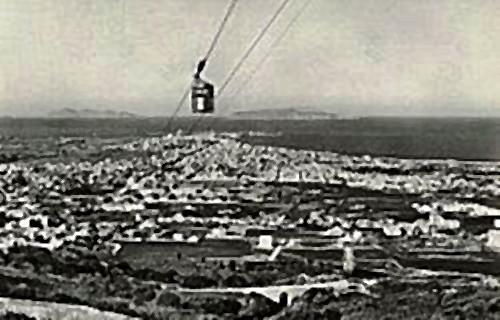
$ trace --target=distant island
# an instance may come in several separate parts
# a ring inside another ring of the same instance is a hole
[[[286,108],[284,109],[265,109],[246,111],[238,111],[233,113],[230,117],[233,118],[243,119],[276,120],[297,120],[326,119],[336,119],[338,118],[337,114],[308,108],[300,109],[302,108]]]
[[[102,110],[94,109],[82,109],[62,108],[64,109],[55,110],[48,113],[47,116],[49,118],[135,118],[139,117],[138,115],[130,112],[122,111],[117,111],[106,109]]]
[[[133,118],[140,117],[136,114],[124,111],[117,111],[106,109],[102,110],[94,109],[80,109],[64,108],[58,110],[52,111],[47,114],[47,117],[52,118]]]

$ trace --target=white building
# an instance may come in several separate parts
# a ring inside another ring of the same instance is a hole
[[[487,234],[488,235],[488,239],[486,245],[495,251],[500,252],[500,230],[489,230]]]
[[[272,245],[273,239],[274,238],[270,235],[263,235],[259,236],[259,242],[257,247],[260,249],[271,250],[273,249],[273,243]]]

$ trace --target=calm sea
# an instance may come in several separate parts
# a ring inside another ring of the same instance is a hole
[[[420,118],[413,119],[403,118],[372,118],[349,120],[233,120],[221,118],[209,118],[198,121],[193,118],[178,118],[170,130],[189,128],[196,121],[196,130],[235,131],[260,131],[281,134],[277,136],[254,136],[247,139],[253,143],[319,150],[326,150],[350,154],[365,154],[411,158],[447,158],[477,160],[500,160],[500,119],[442,119]],[[60,119],[17,119],[1,118],[0,123],[0,135],[5,136],[17,136],[27,138],[69,136],[124,137],[141,136],[162,130],[168,121],[164,118],[130,119],[74,119],[70,120]]]

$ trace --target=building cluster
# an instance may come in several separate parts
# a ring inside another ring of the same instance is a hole
[[[176,135],[106,143],[86,148],[93,151],[79,158],[70,155],[50,159],[18,161],[0,165],[0,219],[1,245],[5,249],[15,245],[36,245],[56,249],[68,243],[77,243],[91,250],[109,249],[113,241],[134,240],[160,240],[198,242],[205,238],[255,238],[263,246],[296,246],[307,241],[349,243],[380,243],[388,239],[412,239],[427,235],[447,238],[449,243],[466,239],[468,234],[464,218],[488,217],[492,230],[499,224],[499,210],[474,200],[492,201],[500,197],[500,163],[470,163],[455,161],[410,160],[367,156],[350,156],[332,153],[253,145],[241,141],[237,134],[204,133],[195,135]],[[59,155],[72,144],[74,140],[58,143],[51,152]],[[391,210],[374,206],[372,202],[391,203],[392,199],[400,200]],[[404,211],[413,217],[405,220],[397,216]],[[260,236],[271,236],[271,243]],[[77,139],[78,146],[86,143]]]

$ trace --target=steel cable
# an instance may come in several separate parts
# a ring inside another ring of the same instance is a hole
[[[213,38],[208,49],[206,54],[202,60],[206,62],[213,52],[224,29],[227,23],[237,4],[238,0],[231,0],[229,5],[227,8],[223,18],[220,23],[218,29]],[[190,84],[183,94],[172,114],[169,119],[163,131],[168,131],[173,121],[180,110],[184,104],[188,97],[190,92]]]
[[[289,23],[282,32],[275,40],[270,46],[269,49],[259,62],[257,63],[255,68],[251,72],[249,75],[242,83],[231,95],[237,95],[241,93],[247,86],[247,85],[253,78],[271,55],[274,49],[279,45],[291,28],[303,13],[307,7],[313,0],[307,0],[304,4],[294,17],[290,21]]]
[[[284,0],[281,4],[264,27],[260,32],[254,39],[250,46],[247,49],[236,65],[233,68],[221,86],[217,94],[217,97],[221,96],[225,89],[229,84],[244,63],[262,39],[266,33],[290,1],[291,0]],[[199,117],[188,129],[188,134],[192,133],[195,128],[205,117]]]

